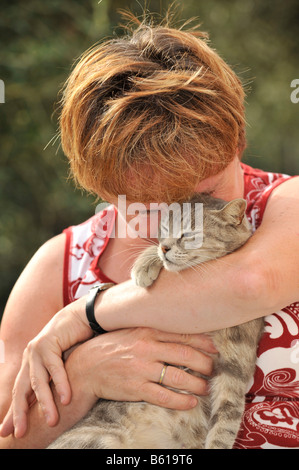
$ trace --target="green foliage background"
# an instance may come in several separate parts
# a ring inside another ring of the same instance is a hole
[[[0,307],[2,312],[11,288],[25,265],[40,245],[67,226],[78,223],[94,214],[94,200],[73,186],[72,182],[68,180],[68,167],[58,143],[46,145],[55,135],[57,128],[57,115],[53,113],[58,91],[67,77],[74,59],[90,46],[102,38],[121,33],[120,28],[112,32],[121,19],[116,9],[129,7],[133,12],[140,14],[142,1],[114,0],[46,0],[42,2],[38,0],[2,0],[0,19],[0,77],[5,83],[5,103],[0,105]],[[209,32],[212,44],[251,88],[247,98],[248,144],[244,159],[249,164],[265,169],[299,175],[298,105],[290,101],[290,82],[299,76],[298,65],[299,46],[298,41],[299,9],[298,0],[283,2],[278,0],[185,0],[179,3],[179,22],[197,15],[202,25],[202,29]],[[154,12],[164,12],[170,3],[166,0],[147,1],[147,10]]]

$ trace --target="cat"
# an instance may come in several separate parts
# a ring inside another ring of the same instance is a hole
[[[213,356],[214,362],[214,373],[210,379],[210,395],[198,397],[198,403],[194,409],[184,411],[172,410],[142,402],[117,402],[100,399],[88,415],[50,445],[50,449],[64,448],[149,449],[169,449],[190,448],[223,449],[232,448],[240,426],[245,404],[245,394],[255,369],[257,346],[263,331],[264,322],[262,318],[241,325],[209,333],[219,353]],[[238,249],[247,241],[252,234],[251,226],[245,214],[246,201],[240,198],[229,202],[214,198],[208,194],[196,194],[189,201],[191,224],[186,233],[186,220],[183,221],[183,211],[171,211],[161,219],[159,233],[159,244],[150,246],[141,253],[133,265],[131,276],[138,286],[148,287],[156,280],[162,267],[170,271],[179,271],[221,257]],[[195,226],[195,207],[202,207],[203,232]]]

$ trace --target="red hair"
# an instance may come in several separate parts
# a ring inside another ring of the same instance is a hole
[[[62,147],[70,162],[72,173],[81,186],[107,200],[120,194],[125,194],[128,200],[145,202],[160,201],[170,202],[188,197],[200,181],[221,171],[231,162],[237,152],[242,155],[245,145],[244,91],[240,81],[233,71],[208,44],[206,34],[200,31],[176,29],[162,24],[156,26],[143,21],[126,37],[109,40],[88,50],[82,57],[72,72],[64,88],[60,121]]]

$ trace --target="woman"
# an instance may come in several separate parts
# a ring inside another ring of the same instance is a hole
[[[256,374],[248,389],[246,409],[235,448],[299,447],[298,365],[294,359],[294,343],[299,333],[298,284],[299,264],[298,179],[253,169],[240,163],[245,144],[244,93],[240,82],[228,65],[207,44],[204,34],[173,29],[165,25],[154,27],[143,22],[126,38],[109,41],[88,51],[71,74],[65,89],[60,123],[63,149],[70,161],[73,174],[82,186],[115,205],[118,195],[126,195],[127,204],[142,201],[148,210],[147,223],[150,216],[150,203],[183,200],[195,192],[206,192],[226,200],[244,196],[248,202],[247,213],[256,231],[246,245],[220,262],[210,262],[200,276],[192,270],[181,272],[179,284],[173,273],[163,272],[149,290],[137,287],[130,280],[130,268],[139,251],[149,243],[144,237],[132,239],[128,230],[123,238],[109,236],[112,229],[119,231],[120,218],[108,220],[103,211],[79,226],[70,228],[44,245],[33,258],[19,279],[8,302],[2,324],[1,337],[5,343],[7,359],[2,376],[2,418],[9,407],[12,388],[25,350],[22,366],[14,390],[14,427],[11,411],[2,426],[2,448],[44,447],[83,416],[99,397],[118,400],[146,401],[171,408],[188,409],[196,405],[195,395],[208,393],[206,382],[172,366],[164,367],[164,363],[183,365],[208,375],[213,371],[208,353],[216,351],[204,332],[231,326],[267,315],[266,330],[260,344]],[[94,306],[95,319],[108,333],[93,338],[85,313],[87,292],[99,282],[113,281],[116,285],[97,296]],[[69,355],[64,368],[60,358],[61,352],[79,341],[84,341]],[[41,406],[33,405],[28,412],[31,385]],[[132,217],[126,210],[121,215],[129,227]],[[162,386],[186,390],[190,394],[179,394]],[[50,392],[48,385],[49,373],[55,385]],[[27,343],[41,331],[39,335],[26,347]]]

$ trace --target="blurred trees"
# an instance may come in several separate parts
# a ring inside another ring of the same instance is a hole
[[[64,227],[80,222],[94,214],[93,198],[74,188],[73,183],[67,180],[68,170],[66,160],[55,138],[57,127],[57,114],[53,114],[58,91],[67,77],[74,59],[95,42],[113,34],[113,29],[120,19],[117,8],[129,8],[140,15],[143,2],[123,0],[49,0],[43,3],[38,0],[14,1],[2,0],[0,20],[0,77],[5,83],[5,104],[0,104],[0,134],[1,138],[0,157],[0,257],[1,261],[0,282],[0,306],[1,312],[10,290],[24,266],[39,246],[49,238],[61,232]],[[298,78],[299,47],[298,42],[299,5],[297,0],[280,1],[236,0],[185,0],[181,5],[178,23],[196,15],[202,24],[202,29],[210,33],[211,43],[251,88],[247,98],[248,144],[244,161],[261,168],[295,174],[299,173],[298,104],[291,103],[291,80]],[[147,5],[148,11],[163,12],[171,2],[167,0],[148,0]]]
[[[53,113],[56,106],[58,92],[69,73],[73,60],[108,31],[109,25],[106,14],[107,7],[94,1],[56,0],[41,2],[37,0],[24,1],[3,1],[0,19],[0,41],[1,45],[0,76],[6,84],[6,102],[0,107],[1,150],[0,185],[0,252],[1,264],[0,283],[2,308],[9,292],[23,267],[41,244],[54,235],[60,233],[63,227],[78,223],[93,214],[92,198],[82,197],[81,191],[76,191],[71,183],[67,183],[68,169],[58,143],[46,145],[54,138],[57,130],[57,115]]]

